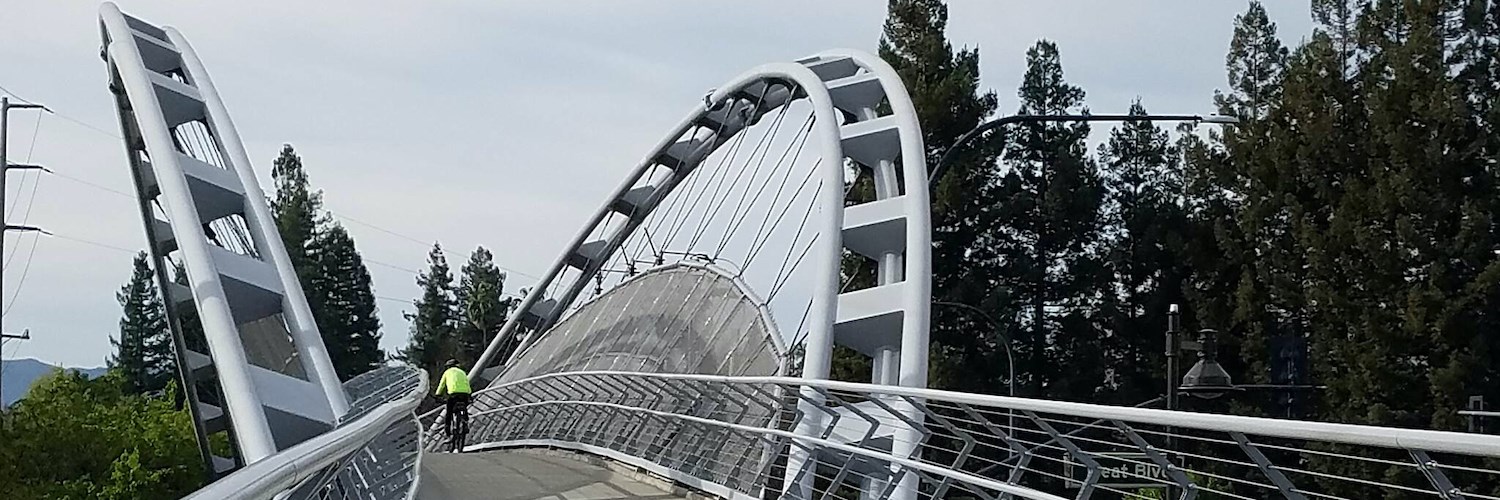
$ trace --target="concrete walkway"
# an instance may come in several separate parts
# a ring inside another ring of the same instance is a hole
[[[481,499],[517,500],[530,499],[585,500],[639,499],[679,499],[683,498],[647,481],[638,480],[600,465],[591,464],[582,457],[552,452],[521,450],[504,450],[464,454],[430,453],[423,456],[421,483],[418,498],[422,500],[458,500]]]

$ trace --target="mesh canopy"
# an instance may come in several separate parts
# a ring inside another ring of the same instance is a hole
[[[547,332],[496,381],[502,383],[555,372],[598,370],[735,375],[774,375],[781,372],[784,358],[775,326],[759,300],[725,272],[701,264],[679,263],[646,272],[587,303]]]

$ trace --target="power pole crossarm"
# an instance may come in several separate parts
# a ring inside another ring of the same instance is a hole
[[[47,235],[52,235],[50,232],[38,227],[26,225],[15,225],[7,224],[3,227],[5,231],[37,232]]]
[[[20,334],[13,334],[0,332],[0,352],[3,352],[3,346],[4,340],[10,339],[21,340],[28,340],[32,337],[29,334],[29,328]],[[0,410],[4,410],[3,385],[3,380],[0,380]],[[0,368],[0,377],[3,377],[4,368]],[[3,358],[0,358],[0,364],[3,364]]]

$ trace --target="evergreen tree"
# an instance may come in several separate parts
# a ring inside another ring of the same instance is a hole
[[[176,308],[179,323],[187,349],[198,353],[207,355],[209,351],[204,331],[196,308],[190,303],[185,306],[180,306]],[[181,263],[173,265],[173,272],[172,276],[173,282],[184,287],[188,287],[189,283],[185,268]]]
[[[1362,37],[1370,59],[1360,74],[1369,116],[1368,136],[1381,138],[1366,147],[1371,159],[1367,194],[1350,231],[1363,250],[1361,259],[1344,261],[1360,276],[1359,286],[1349,294],[1361,316],[1348,333],[1354,346],[1328,353],[1334,365],[1323,374],[1329,386],[1329,417],[1339,420],[1417,427],[1456,428],[1462,423],[1456,413],[1470,394],[1494,394],[1495,309],[1500,270],[1496,255],[1494,159],[1484,157],[1486,139],[1475,131],[1475,112],[1451,62],[1450,25],[1456,6],[1450,2],[1380,3],[1365,11]],[[1404,387],[1413,392],[1372,391],[1371,387]]]
[[[1279,83],[1288,53],[1277,37],[1277,26],[1269,18],[1262,4],[1258,1],[1252,1],[1246,13],[1236,17],[1229,53],[1226,57],[1226,62],[1231,90],[1228,94],[1218,93],[1215,97],[1221,113],[1236,116],[1243,120],[1263,118],[1268,115],[1270,107],[1279,99],[1281,88]]]
[[[469,260],[462,268],[459,286],[456,291],[457,317],[457,358],[462,365],[468,366],[475,362],[507,319],[511,309],[517,302],[503,296],[506,275],[494,264],[491,252],[481,246],[474,251]]]
[[[1241,380],[1260,380],[1268,370],[1268,338],[1275,335],[1272,325],[1303,304],[1297,297],[1271,298],[1266,283],[1294,281],[1295,272],[1278,274],[1267,272],[1290,268],[1263,265],[1268,252],[1287,258],[1296,258],[1288,245],[1292,232],[1275,192],[1283,181],[1273,159],[1271,110],[1280,100],[1288,51],[1277,38],[1277,28],[1259,2],[1252,1],[1244,14],[1236,17],[1226,65],[1230,86],[1228,92],[1217,92],[1214,99],[1221,113],[1239,118],[1239,125],[1211,132],[1208,142],[1187,134],[1178,142],[1182,153],[1190,232],[1187,259],[1193,269],[1185,295],[1187,299],[1186,329],[1211,328],[1224,332],[1220,337],[1220,352],[1241,354],[1220,359],[1229,371],[1241,374]]]
[[[270,205],[282,240],[292,264],[305,288],[318,265],[314,262],[312,246],[323,219],[322,193],[312,189],[301,159],[290,144],[285,144],[273,165],[271,172],[276,191]]]
[[[141,252],[134,258],[131,280],[115,295],[123,310],[118,339],[111,339],[117,351],[108,359],[108,366],[122,375],[125,390],[136,394],[156,392],[165,388],[176,376],[176,365],[170,331],[155,281],[155,276],[147,261],[147,253]]]
[[[913,101],[923,131],[929,169],[953,146],[958,137],[979,125],[998,108],[995,93],[979,90],[979,50],[970,48],[954,49],[947,39],[948,9],[940,0],[890,0],[879,48],[880,55],[901,77]],[[995,162],[999,152],[999,133],[965,144],[933,194],[933,298],[935,302],[956,302],[993,310],[1000,302],[995,295],[997,256],[985,238],[992,227],[998,177]],[[983,392],[1002,392],[1005,369],[1000,338],[993,336],[990,323],[962,309],[934,305],[931,329],[933,358],[929,386]],[[835,366],[852,374],[849,379],[869,380],[869,365],[856,359],[835,359]],[[866,178],[856,189],[870,189]],[[874,276],[866,262],[864,276]]]
[[[276,190],[271,205],[278,229],[335,369],[344,380],[380,365],[383,355],[379,349],[380,328],[369,274],[347,230],[330,220],[323,208],[321,191],[312,189],[301,159],[290,145],[285,144],[271,171]]]
[[[406,317],[411,323],[411,335],[408,345],[401,353],[406,362],[429,371],[436,375],[445,361],[456,353],[457,306],[453,288],[453,278],[440,245],[435,244],[428,256],[429,267],[417,277],[417,285],[422,288],[422,295],[414,302],[416,313],[407,313]]]
[[[1104,167],[1103,177],[1107,195],[1106,211],[1108,252],[1107,261],[1114,285],[1106,301],[1109,319],[1105,361],[1110,381],[1107,386],[1119,393],[1112,399],[1119,404],[1133,404],[1159,395],[1161,358],[1160,343],[1169,305],[1183,303],[1182,289],[1189,269],[1185,261],[1187,216],[1179,198],[1184,186],[1177,153],[1166,132],[1148,121],[1131,121],[1118,126],[1098,152]],[[1138,99],[1129,109],[1131,116],[1148,114]]]
[[[1009,170],[999,183],[1002,199],[996,208],[1000,226],[994,242],[1002,257],[1002,274],[1022,308],[1015,321],[1023,329],[1018,333],[1019,375],[1034,394],[1067,398],[1092,397],[1106,385],[1102,356],[1099,301],[1108,286],[1099,246],[1103,189],[1097,168],[1087,154],[1088,124],[1026,123],[1013,128],[1007,147]],[[1028,67],[1020,88],[1021,114],[1054,115],[1086,113],[1083,89],[1066,83],[1057,46],[1044,39],[1027,52]]]
[[[311,288],[317,292],[321,304],[320,315],[317,319],[324,342],[328,349],[336,371],[343,381],[379,366],[385,357],[379,347],[381,325],[379,320],[369,272],[355,247],[354,240],[340,224],[331,223],[318,233],[312,245],[317,272],[311,276]]]

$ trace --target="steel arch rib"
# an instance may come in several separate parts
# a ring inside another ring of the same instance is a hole
[[[706,98],[709,105],[700,104],[659,142],[593,215],[543,277],[530,291],[472,368],[470,373],[479,373],[493,361],[505,339],[515,334],[532,310],[544,299],[547,288],[569,266],[568,260],[580,250],[613,210],[613,206],[655,166],[660,165],[659,159],[687,132],[693,128],[716,107],[747,87],[760,82],[785,82],[795,84],[813,105],[815,134],[819,135],[821,164],[819,178],[824,186],[817,195],[817,204],[822,215],[820,231],[834,237],[821,239],[816,245],[817,261],[813,270],[819,276],[815,286],[826,293],[815,294],[810,320],[811,329],[831,329],[835,305],[832,296],[838,289],[838,264],[841,247],[837,239],[842,221],[842,163],[843,153],[839,140],[837,116],[827,89],[818,75],[802,65],[793,63],[773,63],[754,68],[722,85]],[[551,309],[552,317],[542,316],[539,324],[512,354],[511,361],[524,354],[527,348],[558,319],[557,314],[576,298],[577,294],[598,269],[597,265],[585,270],[570,290],[563,293]],[[633,230],[688,176],[692,175],[695,168],[684,175],[674,175],[658,193],[654,193],[643,211],[632,217],[630,225],[607,239],[606,251],[600,254],[606,257],[616,251]],[[712,150],[693,153],[700,160],[708,156]],[[786,105],[796,97],[789,96]],[[731,135],[718,143],[723,144]]]
[[[248,208],[245,214],[248,223],[258,228],[250,233],[256,245],[271,258],[278,276],[285,285],[284,305],[289,332],[295,340],[294,345],[299,355],[313,366],[308,375],[322,388],[336,417],[349,412],[348,402],[300,283],[284,245],[281,240],[265,195],[258,182],[238,133],[208,73],[189,42],[173,27],[167,26],[164,30],[174,45],[180,49],[184,64],[196,80],[196,85],[210,111],[207,116],[214,129],[219,132],[221,145],[232,158],[232,165],[246,167],[233,169],[247,192],[246,201]]]
[[[818,236],[811,270],[813,287],[803,369],[804,378],[826,379],[829,375],[834,344],[848,345],[873,357],[875,383],[924,388],[927,382],[930,286],[930,222],[925,155],[920,127],[911,100],[895,71],[881,59],[854,50],[834,50],[792,63],[767,64],[743,74],[713,92],[658,144],[597,211],[531,292],[477,361],[471,374],[488,366],[501,346],[530,316],[536,318],[534,328],[506,364],[513,365],[553,324],[631,233],[712,151],[692,151],[693,168],[677,171],[652,193],[642,212],[632,211],[628,222],[613,234],[603,234],[603,251],[593,242],[592,255],[584,253],[587,239],[599,230],[632,188],[657,165],[673,145],[719,107],[735,105],[730,98],[749,85],[765,81],[792,82],[812,104],[819,155],[819,191],[815,194],[817,217],[812,225]],[[845,249],[877,261],[876,286],[842,294],[839,285],[841,258]],[[846,157],[870,170],[875,187],[875,200],[846,206],[844,163]],[[921,454],[915,445],[923,413],[907,402],[893,402],[912,424],[884,429],[898,438],[894,456],[917,458]],[[797,434],[811,439],[823,432],[818,392],[808,391],[801,398]],[[795,477],[813,458],[804,452],[794,451],[787,461],[787,494],[798,498],[811,491],[810,475]],[[569,266],[581,269],[581,275],[550,306],[533,313],[553,281]],[[892,468],[893,498],[910,499],[917,494],[917,479],[909,473],[895,479]],[[706,140],[714,149],[729,139],[715,135]],[[854,248],[844,239],[847,232],[859,240]],[[885,487],[874,481],[865,487],[872,491]],[[787,105],[798,96],[793,95],[776,107]]]
[[[191,409],[201,442],[208,433],[228,432],[237,448],[240,465],[254,463],[332,427],[348,409],[347,397],[338,379],[244,149],[206,70],[184,37],[174,29],[155,26],[121,12],[113,3],[100,6],[103,50],[129,161],[160,289],[174,328],[174,345],[185,382],[195,380],[197,370],[214,372],[214,381],[188,385],[184,391],[218,388],[214,405],[196,401]],[[207,353],[190,351],[181,334],[178,310],[195,310],[202,324]],[[166,255],[175,253],[188,278],[186,288],[166,279]],[[226,473],[236,464],[226,458],[209,456],[204,465],[216,474]],[[216,244],[208,234],[216,221],[243,241],[222,233]],[[265,366],[268,358],[282,364],[280,371]],[[152,211],[152,200],[160,204],[160,215]],[[265,344],[253,352],[247,344]]]

